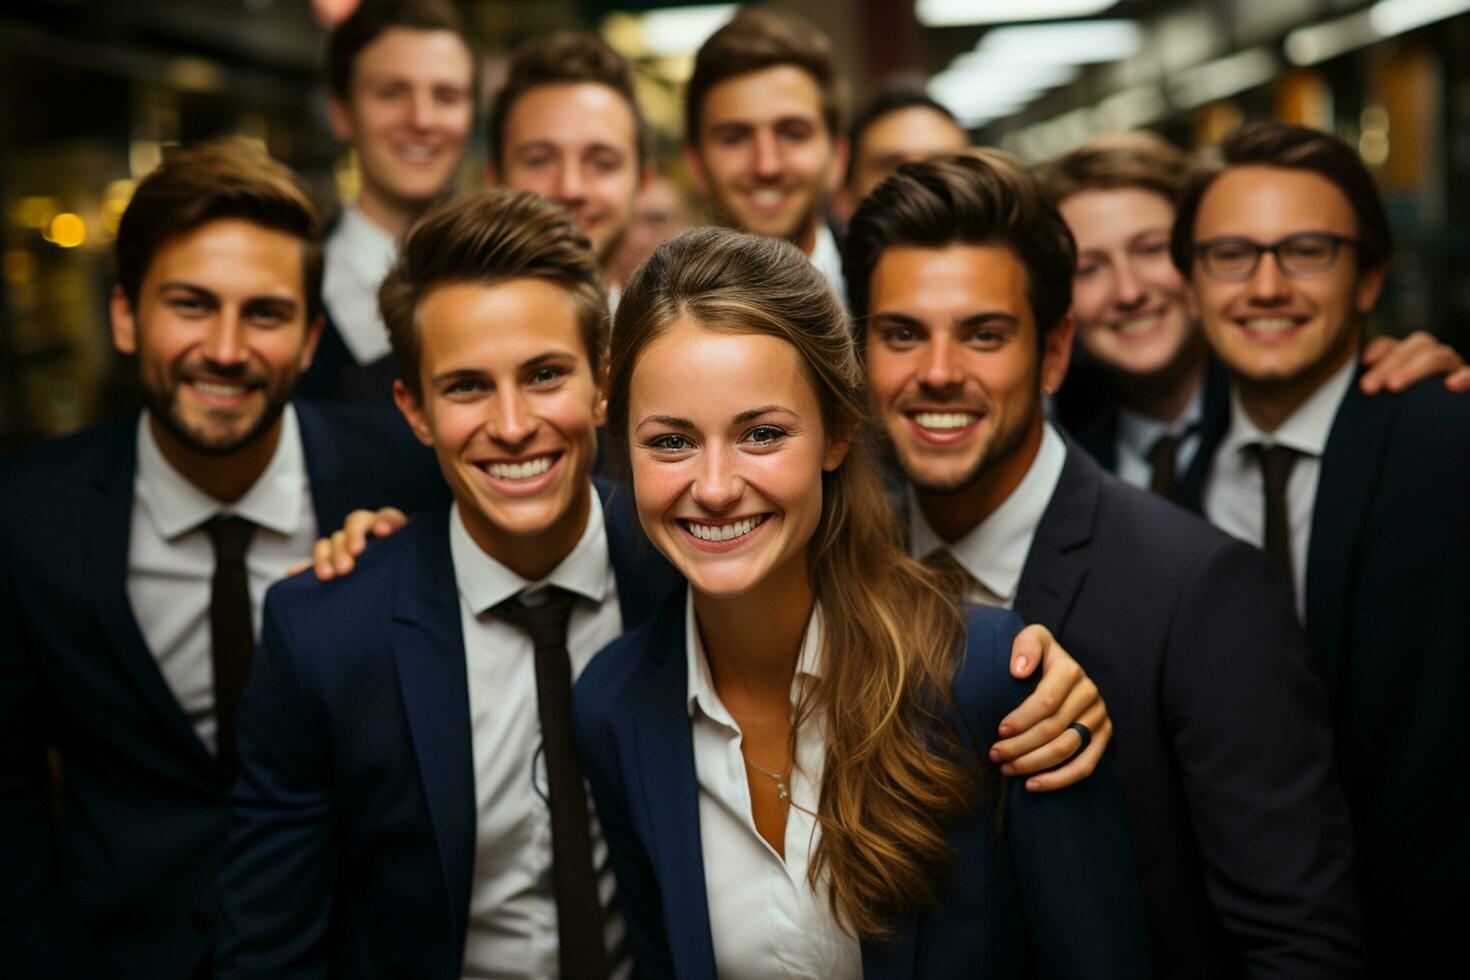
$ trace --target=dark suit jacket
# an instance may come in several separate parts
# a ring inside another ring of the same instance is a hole
[[[1437,976],[1461,955],[1464,910],[1470,907],[1470,782],[1463,778],[1470,753],[1470,443],[1470,400],[1446,392],[1438,379],[1424,381],[1401,394],[1363,395],[1354,379],[1336,416],[1326,445],[1313,515],[1306,578],[1306,626],[1315,659],[1327,686],[1336,727],[1339,768],[1356,830],[1369,962],[1375,976]],[[1200,507],[1202,484],[1189,502]]]
[[[311,365],[299,380],[296,391],[299,397],[319,399],[375,402],[392,405],[392,383],[398,376],[397,364],[391,353],[367,364],[359,364],[343,340],[339,329],[330,316],[325,315],[326,322]]]
[[[1174,505],[1108,476],[1085,454],[1070,445],[1061,479],[1041,519],[1020,580],[1015,608],[1026,622],[1046,625],[1098,685],[1114,722],[1118,770],[1125,788],[1159,977],[1328,977],[1354,975],[1360,967],[1359,919],[1346,806],[1333,768],[1328,707],[1288,596],[1263,556]]]
[[[1104,469],[1116,474],[1119,404],[1110,386],[1104,390],[1081,388],[1092,393],[1091,397],[1080,395],[1063,398],[1071,382],[1070,377],[1057,399],[1058,418],[1079,445],[1088,451]],[[1212,355],[1207,363],[1200,428],[1201,447],[1218,445],[1229,424],[1229,381],[1222,365]],[[1205,453],[1197,451],[1190,464],[1178,477],[1175,499],[1180,499],[1181,487],[1199,483],[1209,466]]]
[[[226,820],[226,779],[177,703],[134,619],[126,589],[137,423],[135,416],[18,453],[0,467],[0,754],[0,837],[5,851],[0,883],[0,967],[5,976],[183,978],[208,958],[213,927],[213,881]],[[411,509],[448,497],[431,455],[418,445],[396,413],[367,407],[329,409],[296,405],[318,528],[337,529],[353,507],[392,504]],[[47,746],[56,748],[64,773],[58,814],[48,806]]]
[[[1032,795],[1017,787],[1005,790],[1003,812],[992,799],[979,799],[949,835],[955,854],[937,904],[901,922],[892,945],[863,944],[863,969],[867,978],[1139,977],[1147,975],[1147,946],[1119,786],[1107,760],[1094,777],[1062,792]],[[715,970],[700,838],[698,796],[687,694],[683,595],[673,595],[650,624],[607,647],[584,673],[575,690],[574,716],[579,749],[613,861],[637,974],[643,977],[715,978]],[[975,608],[969,613],[968,648],[956,680],[957,730],[980,761],[1000,721],[1026,694],[1030,685],[1013,680],[1007,673],[1011,643],[1021,624],[1006,612]]]
[[[350,577],[324,584],[306,574],[275,586],[268,595],[260,645],[237,725],[242,774],[234,789],[229,834],[220,881],[223,906],[217,977],[459,978],[475,862],[476,821],[471,727],[459,598],[453,572],[446,509],[419,520],[369,550]],[[672,585],[673,573],[642,540],[623,499],[604,509],[624,626],[640,624]]]

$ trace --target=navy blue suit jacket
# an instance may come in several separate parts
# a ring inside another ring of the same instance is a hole
[[[955,853],[937,904],[897,924],[897,940],[890,945],[863,944],[863,974],[869,978],[1131,978],[1148,975],[1147,943],[1120,788],[1110,762],[1106,758],[1093,778],[1057,793],[1032,794],[994,780],[992,792],[1004,792],[1004,810],[991,799],[980,798],[949,835]],[[675,594],[650,624],[610,645],[585,671],[575,690],[574,714],[578,745],[616,872],[619,897],[638,976],[697,980],[716,977],[700,838],[698,795],[687,696],[684,597]],[[1011,679],[1008,668],[1012,640],[1021,627],[1013,615],[996,610],[973,608],[968,615],[968,649],[956,679],[957,728],[967,748],[981,761],[1000,720],[1021,701],[1032,685]]]
[[[447,508],[420,519],[368,550],[351,576],[323,584],[307,574],[277,585],[268,594],[260,644],[237,724],[242,774],[234,789],[229,833],[221,879],[220,978],[377,977],[457,979],[461,971],[477,836],[471,730],[460,607],[451,558]],[[603,511],[625,627],[642,622],[672,585],[673,572],[643,540],[622,495]]]
[[[1338,764],[1356,832],[1369,964],[1374,976],[1435,976],[1461,955],[1464,910],[1470,907],[1470,783],[1463,775],[1470,752],[1470,446],[1470,399],[1448,393],[1437,378],[1425,381],[1400,394],[1363,395],[1355,379],[1335,417],[1323,455],[1306,566],[1306,630],[1331,702],[1336,730]],[[1189,504],[1201,506],[1202,484],[1193,487]]]
[[[214,758],[198,738],[160,671],[131,610],[126,585],[134,479],[137,416],[18,452],[0,467],[0,839],[4,849],[0,893],[0,971],[7,976],[184,978],[208,960],[213,929],[214,876],[225,831],[228,785]],[[394,504],[411,510],[448,497],[431,454],[416,442],[397,413],[372,407],[332,409],[296,404],[318,528],[335,530],[354,507]],[[63,775],[59,809],[53,814],[46,749],[54,747]]]
[[[1038,527],[1019,582],[1015,610],[1028,622],[1047,626],[1099,687],[1114,722],[1118,772],[1124,785],[1153,943],[1156,977],[1353,977],[1361,968],[1360,921],[1347,808],[1333,765],[1329,707],[1288,593],[1263,555],[1156,495],[1125,486],[1072,444],[1061,477]]]
[[[360,364],[347,346],[331,316],[324,313],[325,324],[311,365],[298,381],[297,394],[301,397],[319,399],[374,402],[389,405],[393,404],[392,386],[398,375],[397,363],[391,353],[366,364]]]

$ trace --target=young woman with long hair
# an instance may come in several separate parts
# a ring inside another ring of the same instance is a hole
[[[1012,792],[985,757],[986,738],[1030,688],[1007,673],[1008,652],[1021,623],[1009,612],[961,605],[962,583],[908,559],[870,451],[860,364],[846,313],[819,273],[787,242],[704,228],[665,243],[628,283],[612,334],[607,431],[613,460],[626,471],[644,531],[690,583],[651,620],[595,657],[577,685],[574,709],[578,745],[614,866],[638,975],[692,977],[1145,977],[1146,942],[1119,786],[1107,760],[1090,779],[1055,794]]]

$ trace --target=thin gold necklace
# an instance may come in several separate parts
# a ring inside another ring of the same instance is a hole
[[[773,771],[746,757],[742,753],[745,763],[759,773],[773,780],[776,784],[778,795],[778,800],[784,804],[790,804],[791,798],[789,783],[790,771],[783,775]]]

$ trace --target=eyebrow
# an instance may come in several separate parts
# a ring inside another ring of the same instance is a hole
[[[736,415],[732,421],[734,425],[742,424],[772,413],[782,413],[794,416],[797,414],[786,407],[772,404],[744,411]],[[696,428],[695,424],[687,418],[664,415],[653,415],[645,418],[639,422],[637,428],[652,424],[673,428],[690,429]]]
[[[219,295],[213,290],[200,285],[184,281],[166,281],[157,286],[160,293],[169,290],[180,290],[208,297],[218,302]],[[294,310],[299,304],[295,296],[273,293],[247,296],[243,303],[277,303],[289,306]]]
[[[958,318],[953,322],[960,326],[978,326],[994,324],[998,322],[1016,326],[1019,321],[1015,315],[999,311],[985,311]],[[870,320],[876,324],[885,322],[905,326],[924,327],[924,320],[898,312],[883,311],[871,315]]]
[[[536,367],[546,363],[561,361],[575,361],[575,355],[569,352],[559,351],[552,351],[543,353],[530,358],[517,365],[518,370],[524,370]],[[477,379],[485,376],[488,372],[478,368],[456,368],[439,373],[432,378],[434,382]]]

